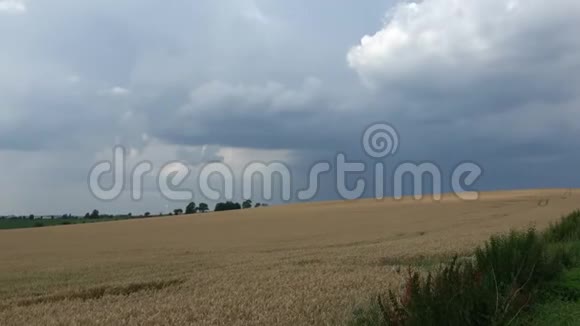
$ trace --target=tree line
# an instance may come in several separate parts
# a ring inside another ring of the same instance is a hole
[[[123,215],[114,215],[102,214],[96,209],[90,212],[88,212],[84,215],[84,219],[130,218],[143,218],[155,216],[178,215],[186,214],[187,215],[199,213],[206,213],[210,211],[209,205],[206,203],[201,203],[197,206],[195,202],[190,202],[184,209],[178,208],[167,214],[161,212],[157,215],[153,215],[149,212],[145,212],[144,214],[135,216],[131,213]],[[224,211],[265,207],[270,206],[266,203],[255,202],[254,204],[252,200],[246,200],[241,203],[232,201],[220,202],[215,205],[214,210],[215,212]],[[27,216],[0,216],[0,219],[27,219],[32,220],[40,218],[41,219],[60,219],[64,220],[73,219],[81,219],[81,216],[74,216],[70,214],[65,214],[61,216],[36,216],[32,214]]]
[[[252,200],[246,200],[240,204],[241,203],[230,201],[216,203],[214,210],[215,212],[233,210],[254,208],[263,207],[267,207],[269,204],[261,203],[257,203],[253,204]],[[200,203],[198,207],[193,201],[186,206],[185,211],[181,209],[175,209],[174,212],[175,215],[186,214],[205,213],[209,211],[209,206],[205,203]]]

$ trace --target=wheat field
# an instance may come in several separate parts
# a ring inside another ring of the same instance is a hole
[[[580,207],[580,190],[557,189],[483,193],[478,201],[464,202],[449,194],[441,202],[385,199],[302,204],[217,213],[30,229],[0,231],[0,325],[343,325],[357,306],[366,304],[376,294],[400,284],[401,278],[396,272],[397,266],[415,265],[419,268],[429,268],[431,263],[455,254],[465,254],[493,234],[511,229],[535,226],[539,228]]]

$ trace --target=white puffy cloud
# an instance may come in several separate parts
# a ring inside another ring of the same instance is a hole
[[[0,0],[0,13],[23,13],[27,12],[27,7],[24,1],[22,0]]]
[[[506,167],[510,157],[528,158],[532,155],[561,158],[560,164],[565,165],[565,157],[569,157],[570,139],[577,139],[580,128],[572,122],[578,119],[577,109],[580,104],[580,41],[576,34],[580,27],[580,2],[573,0],[555,0],[550,2],[535,0],[426,0],[418,2],[400,2],[388,12],[383,27],[373,34],[364,36],[358,45],[351,48],[347,55],[347,62],[370,90],[371,97],[377,98],[390,122],[395,117],[402,121],[395,125],[403,132],[411,131],[403,138],[416,146],[437,139],[436,143],[450,143],[456,138],[462,139],[453,145],[444,145],[451,148],[445,160],[454,155],[462,159],[477,160],[490,169],[519,171],[517,167]],[[519,181],[514,180],[504,183],[511,187]],[[550,183],[553,177],[546,174],[545,180]],[[424,146],[423,155],[430,150],[429,146]],[[500,184],[499,177],[494,182]]]
[[[377,86],[383,83],[403,83],[417,78],[426,79],[430,82],[438,79],[452,85],[460,85],[471,82],[475,79],[485,79],[496,72],[526,74],[526,78],[539,77],[546,72],[571,63],[577,65],[578,52],[565,56],[566,51],[580,51],[580,40],[574,35],[579,26],[577,17],[580,13],[580,2],[573,0],[556,0],[548,2],[539,0],[426,0],[421,2],[399,3],[387,14],[385,26],[373,35],[365,35],[359,44],[348,52],[347,59],[349,64],[365,82],[372,86]]]

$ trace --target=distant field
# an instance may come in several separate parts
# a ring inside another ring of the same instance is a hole
[[[82,224],[91,223],[106,222],[122,220],[128,218],[114,217],[109,218],[89,219],[59,219],[61,218],[53,219],[36,219],[32,220],[28,219],[0,219],[0,230],[28,228],[54,226],[59,225]]]
[[[147,325],[170,324],[213,325],[332,325],[345,323],[355,307],[367,303],[372,294],[398,285],[401,280],[392,267],[412,264],[426,268],[441,257],[467,252],[494,233],[535,225],[539,228],[580,207],[580,190],[531,190],[524,191],[484,193],[478,202],[463,202],[450,195],[441,202],[402,200],[331,202],[305,204],[196,215],[15,230],[0,230],[0,325]]]

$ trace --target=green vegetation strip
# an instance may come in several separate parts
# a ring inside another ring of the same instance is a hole
[[[30,228],[64,225],[79,224],[91,223],[106,222],[116,221],[128,219],[128,217],[109,217],[111,218],[88,219],[84,219],[80,218],[76,219],[34,219],[36,220],[28,219],[0,219],[0,230]]]
[[[393,325],[397,326],[446,325],[580,325],[580,235],[580,212],[574,212],[543,232],[532,229],[525,231],[513,231],[508,234],[494,236],[475,251],[473,260],[461,261],[455,258],[435,271],[425,275],[411,268],[407,270],[404,287],[398,292],[391,291],[386,295],[381,295],[368,307],[356,310],[349,325],[358,326]]]

